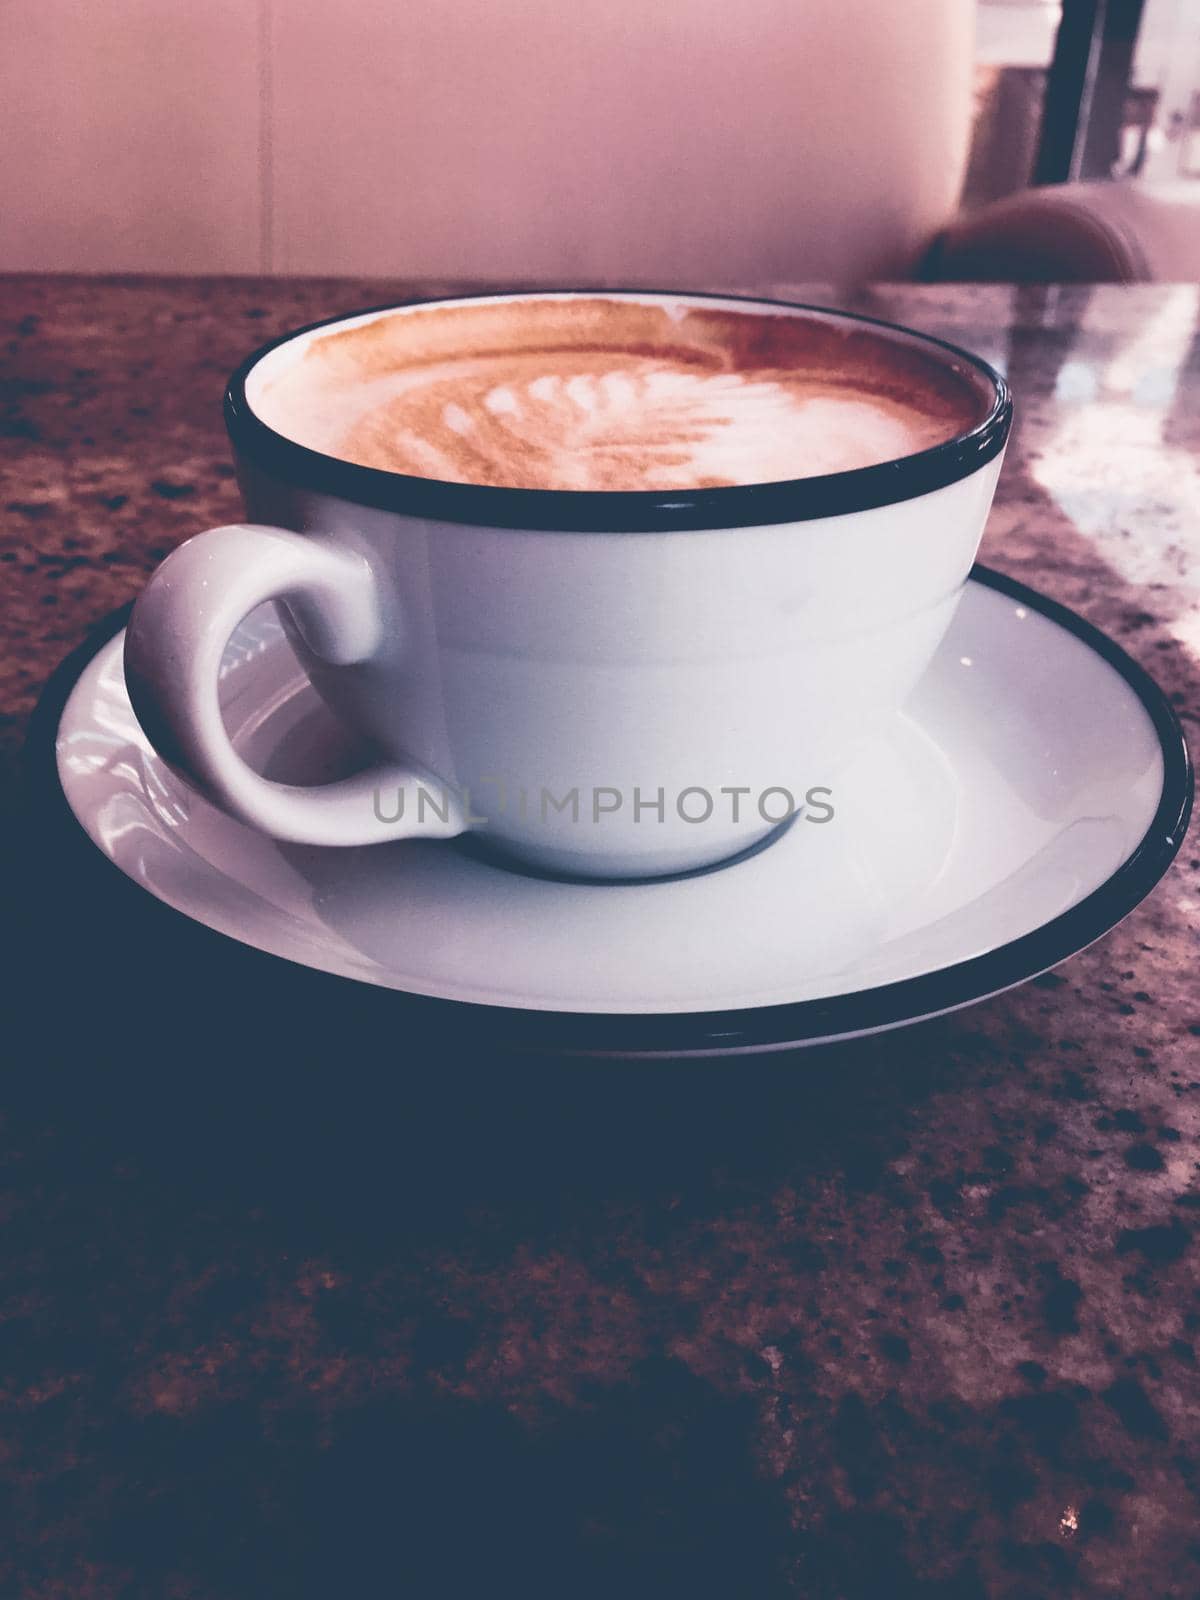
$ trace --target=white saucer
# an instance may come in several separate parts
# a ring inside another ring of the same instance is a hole
[[[776,1049],[872,1032],[964,1006],[1045,970],[1099,937],[1137,904],[1164,872],[1183,839],[1193,787],[1180,727],[1158,688],[1117,646],[1073,614],[1002,576],[977,568],[947,640],[907,708],[831,779],[836,817],[822,826],[800,819],[761,852],[717,870],[657,884],[602,885],[547,881],[490,863],[460,843],[414,841],[343,850],[279,845],[217,811],[162,765],[136,723],[124,689],[120,632],[87,663],[66,702],[57,736],[58,776],[70,808],[105,857],[154,896],[193,920],[273,955],[348,979],[403,992],[425,1019],[481,1028],[488,1040],[585,1054],[671,1056]],[[352,765],[352,752],[296,663],[272,609],[252,615],[231,642],[221,679],[230,733],[250,761],[282,781],[318,781]]]

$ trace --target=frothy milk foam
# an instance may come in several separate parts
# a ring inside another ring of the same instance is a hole
[[[675,490],[782,481],[893,461],[955,437],[982,419],[989,403],[978,380],[927,346],[853,320],[701,302],[588,296],[454,302],[386,313],[301,339],[270,353],[251,373],[246,394],[257,415],[279,434],[330,456],[388,471],[455,482],[559,490]]]

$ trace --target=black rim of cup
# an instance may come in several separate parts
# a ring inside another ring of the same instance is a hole
[[[238,455],[271,477],[294,487],[398,514],[489,527],[569,532],[652,532],[714,530],[798,522],[870,510],[921,496],[965,478],[996,458],[1007,441],[1014,411],[1005,378],[984,360],[942,339],[898,324],[833,307],[763,297],[651,289],[582,288],[463,294],[396,302],[338,314],[289,331],[252,352],[232,375],[223,398],[226,427]],[[777,307],[864,324],[930,347],[959,368],[966,367],[986,380],[994,396],[987,414],[968,431],[926,450],[892,461],[830,474],[761,484],[680,491],[557,490],[473,485],[388,472],[341,460],[292,441],[268,426],[252,411],[245,392],[248,375],[269,352],[305,334],[362,317],[430,305],[522,298],[538,299],[565,295],[672,299]]]

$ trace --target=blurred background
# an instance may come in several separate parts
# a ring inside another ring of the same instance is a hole
[[[1200,0],[659,0],[580,0],[202,0],[5,0],[0,122],[5,176],[0,269],[43,272],[358,274],[731,284],[811,278],[1200,279]]]

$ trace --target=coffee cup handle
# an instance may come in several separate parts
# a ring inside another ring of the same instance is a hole
[[[134,606],[126,632],[124,659],[126,683],[135,714],[157,752],[210,800],[252,827],[286,842],[333,846],[354,846],[413,836],[448,838],[466,830],[463,810],[456,796],[438,788],[438,805],[405,808],[411,815],[384,827],[377,815],[377,795],[436,783],[427,772],[390,761],[322,786],[289,786],[258,775],[237,753],[225,729],[218,697],[219,668],[229,637],[249,613],[268,600],[285,603],[314,653],[338,665],[370,658],[381,640],[381,619],[373,575],[365,558],[322,539],[265,526],[242,524],[220,527],[193,537],[162,561]]]

